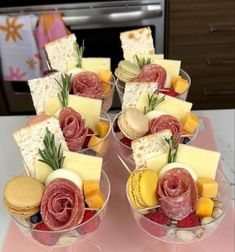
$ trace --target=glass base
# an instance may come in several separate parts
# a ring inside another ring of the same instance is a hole
[[[87,240],[85,241],[79,242],[77,245],[65,247],[55,248],[51,248],[48,252],[103,252],[104,250],[96,243],[92,241]]]
[[[197,244],[194,243],[190,244],[179,244],[167,243],[158,241],[154,241],[154,242],[148,245],[143,251],[144,252],[205,252],[205,251],[202,247]]]

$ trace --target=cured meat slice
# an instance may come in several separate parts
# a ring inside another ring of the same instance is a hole
[[[180,141],[180,139],[183,132],[183,129],[181,124],[179,120],[173,116],[169,115],[164,115],[160,116],[151,120],[150,123],[150,133],[154,133],[167,129],[171,130],[173,136],[175,136],[176,140],[176,146]]]
[[[86,137],[88,133],[88,128],[85,128],[85,121],[78,112],[69,107],[62,109],[59,116],[60,127],[61,127],[64,137],[70,151],[78,151],[83,147]]]
[[[131,81],[140,82],[157,82],[157,85],[159,89],[163,88],[165,84],[167,76],[166,70],[161,66],[157,64],[151,64],[144,66],[141,70],[138,76]]]
[[[73,77],[72,82],[72,89],[73,93],[79,95],[87,97],[96,98],[101,98],[102,96],[103,90],[103,86],[101,82],[100,82],[97,74],[92,72],[87,71],[87,72],[78,73],[77,75]]]
[[[174,168],[164,173],[164,175],[160,178],[158,186],[158,196],[160,204],[166,216],[171,219],[176,220],[180,220],[186,217],[196,209],[196,204],[198,196],[197,186],[190,173],[186,169],[182,168]]]
[[[43,222],[52,230],[61,230],[70,228],[75,226],[79,224],[82,220],[84,213],[85,209],[84,200],[81,190],[71,181],[66,179],[58,178],[54,180],[47,186],[42,198],[41,205],[40,209]]]

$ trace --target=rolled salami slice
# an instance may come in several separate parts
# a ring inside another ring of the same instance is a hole
[[[179,220],[183,219],[196,209],[196,204],[198,196],[197,186],[196,186],[195,182],[190,174],[186,169],[182,168],[174,168],[164,173],[163,177],[160,178],[158,186],[158,196],[160,204],[164,212],[168,218],[175,220]]]
[[[169,115],[162,115],[158,117],[151,120],[150,123],[150,133],[154,133],[167,129],[171,130],[172,134],[172,135],[176,137],[176,143],[177,145],[180,141],[181,136],[183,132],[183,129],[181,124],[179,120],[173,116]]]
[[[84,214],[85,208],[83,196],[81,191],[72,181],[62,178],[58,178],[54,180],[47,186],[42,198],[41,205],[40,209],[43,222],[52,230],[61,230],[70,228],[75,226],[79,224],[82,220]]]
[[[166,81],[167,75],[166,70],[161,66],[157,64],[151,64],[144,66],[141,70],[138,76],[131,81],[140,82],[157,82],[157,87],[160,89],[164,87]]]
[[[59,115],[59,120],[62,131],[70,151],[78,151],[83,147],[86,137],[88,133],[88,128],[85,128],[85,121],[78,112],[69,107],[62,109]]]
[[[79,95],[92,98],[101,98],[103,91],[103,86],[101,82],[100,82],[97,74],[92,72],[86,71],[88,72],[83,72],[79,73],[73,77],[72,82],[72,89],[73,93]]]

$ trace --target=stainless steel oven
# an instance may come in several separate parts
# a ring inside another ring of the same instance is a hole
[[[54,4],[46,5],[24,5],[18,3],[19,7],[4,7],[0,9],[0,14],[15,15],[19,15],[23,13],[39,15],[45,12],[57,10],[62,13],[65,24],[72,32],[76,34],[79,44],[84,39],[86,48],[84,57],[111,57],[112,61],[112,70],[116,67],[119,61],[123,58],[119,36],[120,32],[141,27],[147,26],[151,27],[156,50],[159,53],[164,53],[165,35],[165,23],[166,9],[164,0],[140,0],[124,1],[120,0],[116,1],[96,1],[79,1],[79,3],[60,3],[63,1],[50,1]],[[2,80],[2,87],[6,100],[9,114],[26,113],[31,113],[34,111],[28,87],[26,82],[11,82]],[[117,96],[115,96],[112,109],[117,109],[120,105]],[[36,1],[35,4],[41,3]]]

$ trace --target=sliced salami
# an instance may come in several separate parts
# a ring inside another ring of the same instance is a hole
[[[157,85],[159,89],[164,87],[166,81],[167,75],[166,71],[162,66],[155,64],[151,64],[144,66],[141,70],[138,76],[131,81],[140,82],[157,82]]]
[[[71,181],[66,179],[60,178],[54,180],[47,186],[41,201],[41,207],[40,209],[43,222],[52,230],[61,230],[70,228],[75,226],[79,224],[82,220],[84,214],[85,208],[83,196],[81,190]]]
[[[175,220],[179,220],[183,219],[189,215],[189,214],[195,210],[197,201],[198,195],[197,187],[190,173],[186,169],[182,168],[174,168],[164,173],[164,175],[160,178],[158,186],[158,195],[159,201],[164,212],[168,218]]]
[[[176,143],[177,145],[180,141],[181,136],[183,132],[183,129],[181,124],[179,120],[173,116],[169,115],[163,115],[161,116],[160,116],[151,120],[150,123],[150,133],[154,133],[167,129],[171,130],[172,134],[172,135],[176,137]]]
[[[86,137],[88,133],[88,128],[85,128],[85,121],[78,112],[69,107],[62,109],[59,116],[60,127],[61,127],[63,134],[68,146],[69,150],[74,151],[78,151],[83,147]]]
[[[101,82],[100,82],[97,74],[92,72],[86,71],[88,72],[82,72],[73,77],[72,82],[72,89],[73,93],[79,95],[87,97],[96,98],[101,98],[103,91],[103,86]]]

